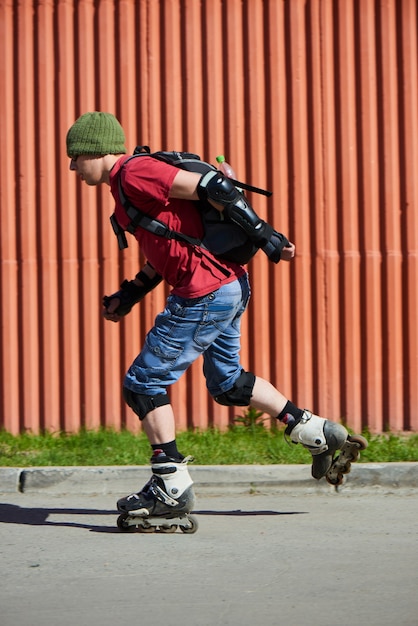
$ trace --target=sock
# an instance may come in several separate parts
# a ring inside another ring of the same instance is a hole
[[[177,461],[182,461],[185,457],[178,451],[177,447],[176,440],[161,444],[152,444],[151,446],[153,450],[162,450],[165,455]]]
[[[290,427],[295,426],[299,422],[302,417],[304,411],[295,406],[291,401],[287,401],[286,405],[277,417],[278,420]]]

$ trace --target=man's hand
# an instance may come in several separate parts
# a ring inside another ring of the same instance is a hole
[[[146,294],[156,287],[162,280],[162,275],[161,277],[148,262],[141,271],[136,275],[135,279],[130,281],[124,280],[119,290],[111,295],[103,297],[103,316],[108,320],[115,322],[119,322],[123,317],[129,313],[134,305],[144,298]]]
[[[289,261],[293,259],[295,255],[295,245],[289,241],[289,245],[283,248],[281,252],[281,260],[285,261]]]
[[[148,291],[144,286],[139,286],[133,281],[124,280],[121,286],[120,290],[109,296],[103,296],[103,303],[104,308],[103,312],[103,316],[110,321],[118,322],[121,318],[129,313],[134,305],[142,299]]]
[[[113,298],[110,302],[109,306],[104,308],[102,313],[104,318],[107,320],[115,322],[118,322],[124,317],[117,314],[116,311],[121,301],[117,298]],[[112,298],[110,295],[109,298]]]

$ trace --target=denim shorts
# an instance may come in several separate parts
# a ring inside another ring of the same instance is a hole
[[[203,355],[203,370],[208,390],[213,397],[231,389],[241,372],[240,357],[240,332],[241,318],[247,306],[250,296],[250,290],[247,273],[240,278],[202,297],[191,299],[186,299],[173,295],[168,296],[165,310],[157,316],[153,327],[146,336],[144,347],[129,369],[125,377],[124,386],[139,394],[154,395],[166,393],[166,388],[176,382],[180,377],[199,356]]]

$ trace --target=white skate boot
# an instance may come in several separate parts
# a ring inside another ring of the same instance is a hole
[[[312,453],[312,476],[319,481],[324,475],[331,484],[338,485],[342,483],[344,474],[351,472],[351,463],[359,459],[359,451],[366,448],[368,443],[364,437],[357,435],[350,436],[344,426],[315,415],[305,409],[301,420],[295,425],[288,426],[285,432],[294,443],[300,443]],[[340,450],[339,456],[335,456],[336,450]]]
[[[126,532],[137,529],[141,532],[156,532],[173,533],[179,527],[183,533],[195,533],[198,526],[195,518],[189,515],[195,503],[193,488],[193,483],[187,468],[187,464],[191,457],[186,457],[183,461],[178,461],[166,456],[161,450],[156,450],[151,460],[152,476],[142,490],[119,500],[117,504],[118,510],[122,512],[117,521],[119,529]]]

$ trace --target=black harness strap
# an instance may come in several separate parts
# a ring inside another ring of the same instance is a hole
[[[187,243],[191,245],[203,245],[200,239],[192,237],[180,232],[169,229],[165,223],[157,219],[151,217],[132,204],[130,202],[124,193],[120,177],[118,183],[120,200],[124,207],[127,214],[131,221],[130,222],[126,229],[129,233],[134,234],[138,227],[140,227],[158,236],[164,237],[168,239],[173,239]]]
[[[130,234],[134,235],[135,231],[140,227],[158,236],[188,244],[199,249],[202,256],[204,256],[226,276],[229,277],[232,273],[217,262],[210,256],[206,253],[207,249],[200,239],[169,229],[165,223],[157,219],[151,217],[147,214],[143,212],[130,202],[124,193],[121,181],[121,175],[119,174],[118,182],[119,198],[130,220],[130,222],[126,229]],[[114,231],[117,236],[119,247],[121,249],[127,248],[128,244],[123,230],[118,223],[114,213],[110,219]]]

